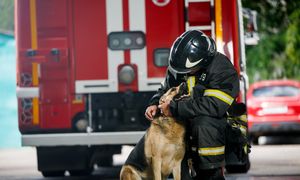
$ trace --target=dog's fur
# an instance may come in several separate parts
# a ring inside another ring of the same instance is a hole
[[[184,156],[185,152],[185,142],[184,138],[185,134],[185,128],[183,124],[172,117],[167,117],[161,114],[155,117],[146,133],[145,138],[145,144],[144,146],[145,150],[144,155],[146,160],[147,166],[146,170],[142,172],[135,167],[131,165],[124,165],[121,170],[120,177],[121,180],[132,180],[153,179],[158,180],[162,179],[166,179],[172,172],[175,180],[181,180],[181,162]],[[182,93],[181,88],[181,84],[180,86],[172,88],[165,93],[160,99],[160,104],[170,97],[172,99],[176,96],[180,95]]]

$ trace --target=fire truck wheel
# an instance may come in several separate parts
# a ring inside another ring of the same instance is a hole
[[[78,170],[69,170],[70,175],[73,176],[87,176],[91,174],[93,170],[92,168],[88,168],[90,169]]]
[[[103,167],[112,167],[113,163],[113,159],[112,154],[111,156],[103,157],[101,158],[99,162],[97,162],[97,165]]]
[[[45,177],[63,177],[65,175],[65,171],[42,171],[42,175]]]

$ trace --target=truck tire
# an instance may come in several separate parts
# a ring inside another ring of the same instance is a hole
[[[79,170],[69,170],[70,175],[73,176],[89,176],[93,171],[93,169],[91,168],[87,169]]]
[[[44,177],[63,177],[65,173],[65,171],[43,171],[41,172]]]
[[[113,156],[111,155],[106,156],[108,157],[102,157],[98,163],[97,161],[97,165],[103,167],[112,167],[113,165]]]

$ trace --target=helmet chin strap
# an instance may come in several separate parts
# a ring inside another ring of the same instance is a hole
[[[196,68],[192,70],[191,71],[191,72],[186,75],[193,75],[201,69],[201,67],[197,67],[199,68]]]

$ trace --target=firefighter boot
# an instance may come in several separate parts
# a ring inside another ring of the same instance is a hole
[[[193,179],[198,180],[225,180],[223,168],[219,168],[215,169],[209,169],[205,170],[203,169],[197,171],[197,176]]]

